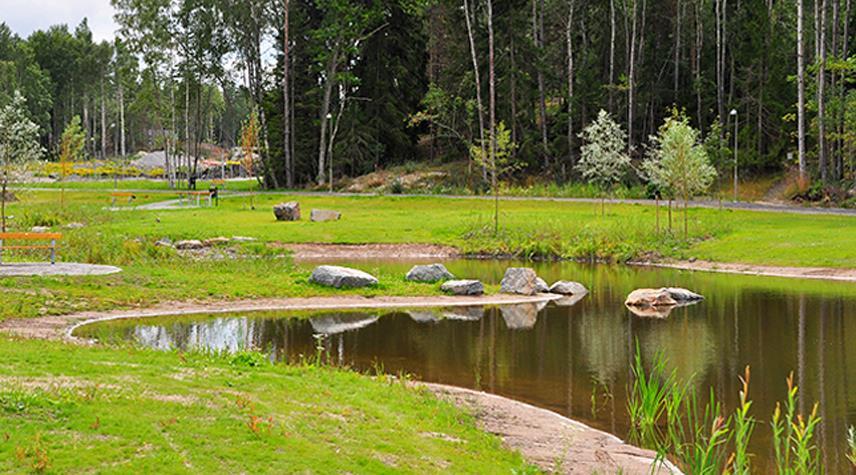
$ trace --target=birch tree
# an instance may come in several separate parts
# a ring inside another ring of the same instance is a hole
[[[804,52],[804,0],[797,0],[797,87],[798,91],[797,114],[797,128],[799,176],[802,185],[805,183],[806,177],[805,134],[805,75]]]

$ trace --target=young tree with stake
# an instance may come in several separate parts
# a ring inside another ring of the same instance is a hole
[[[700,133],[690,125],[685,115],[676,113],[671,117],[667,118],[656,137],[653,137],[655,147],[643,163],[643,171],[648,180],[657,185],[669,188],[684,200],[684,238],[688,238],[688,201],[694,196],[708,189],[717,175],[715,168],[710,164],[706,149],[700,142]]]
[[[7,223],[6,216],[6,205],[9,181],[14,174],[14,165],[40,159],[43,151],[39,143],[39,127],[28,118],[26,112],[26,100],[19,92],[15,91],[12,101],[0,110],[0,164],[1,169],[0,184],[0,232],[6,232]]]
[[[602,189],[601,211],[603,216],[605,213],[605,196],[623,178],[630,164],[630,158],[627,152],[627,137],[620,125],[616,123],[606,111],[600,110],[596,120],[583,129],[579,136],[583,141],[580,160],[576,167],[584,179]]]

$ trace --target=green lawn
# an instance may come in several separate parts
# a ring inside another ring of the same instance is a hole
[[[122,266],[124,271],[118,275],[96,277],[0,278],[4,304],[0,308],[0,319],[147,305],[168,301],[195,299],[221,299],[323,295],[332,291],[307,282],[311,267],[295,265],[274,242],[393,243],[438,243],[456,246],[467,252],[532,256],[590,257],[619,260],[652,253],[670,257],[696,257],[715,261],[759,264],[856,268],[856,218],[694,208],[690,213],[691,240],[680,239],[680,222],[676,214],[673,234],[654,231],[655,215],[653,207],[638,205],[607,205],[606,216],[600,216],[598,206],[592,204],[543,201],[511,201],[501,203],[501,234],[493,235],[490,224],[492,202],[481,200],[383,196],[379,197],[272,196],[237,197],[225,198],[219,208],[154,211],[129,210],[112,212],[104,210],[104,194],[92,192],[67,192],[65,207],[57,206],[57,192],[31,192],[9,208],[19,230],[38,225],[52,226],[65,234],[60,255],[63,260]],[[237,246],[242,259],[218,261],[179,259],[173,250],[154,246],[156,239],[210,238],[218,236],[250,236],[260,241]],[[363,268],[381,278],[377,288],[346,291],[363,295],[423,295],[440,293],[437,285],[406,283],[401,275],[367,263]],[[314,223],[305,218],[299,222],[276,222],[271,211],[272,204],[291,199],[299,199],[305,216],[314,208],[332,208],[344,213],[341,222]],[[83,229],[63,229],[68,222],[85,222]],[[660,212],[661,227],[666,227],[667,213]],[[141,200],[156,201],[157,196],[141,196]]]
[[[271,365],[262,354],[245,353],[232,356],[203,355],[124,348],[86,347],[52,342],[0,339],[0,473],[50,472],[147,473],[494,473],[535,472],[516,454],[504,450],[498,439],[477,429],[472,417],[426,392],[408,387],[386,376],[368,377],[353,372],[316,365]]]

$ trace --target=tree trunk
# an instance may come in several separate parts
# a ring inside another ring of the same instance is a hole
[[[851,0],[846,0],[845,5],[843,31],[842,52],[841,57],[845,56],[849,54],[849,24],[851,21]],[[841,151],[841,157],[839,167],[839,177],[844,178],[844,156],[850,157],[847,160],[852,164],[853,153],[846,153],[845,146],[846,142],[842,138]],[[838,124],[840,133],[839,136],[843,137],[845,129],[845,116],[843,106],[839,116]],[[845,102],[845,87],[839,87],[839,103],[843,105]],[[852,172],[852,165],[851,166],[851,174]]]
[[[482,157],[486,156],[484,133],[485,126],[484,121],[484,110],[482,101],[480,75],[471,17],[468,0],[464,0],[464,9],[466,26],[472,63],[473,67],[479,126],[479,135]],[[486,167],[483,163],[482,168],[483,179],[486,181],[487,177],[487,172]],[[474,16],[474,12],[471,14]]]
[[[291,148],[290,100],[290,60],[289,27],[289,20],[290,0],[283,0],[284,13],[283,28],[283,135],[283,144],[284,162],[286,177],[286,186],[293,189],[294,183]]]
[[[683,5],[682,0],[676,0],[676,14],[675,37],[673,80],[673,100],[676,105],[678,102],[679,72],[679,68],[681,45],[681,24]]]
[[[828,180],[828,172],[826,150],[825,117],[825,93],[826,43],[825,38],[826,22],[827,0],[822,0],[821,7],[819,25],[818,65],[817,80],[818,126],[818,155],[821,178],[822,182],[826,184]]]
[[[190,100],[189,88],[190,84],[189,77],[185,74],[185,108],[184,112],[185,128],[184,147],[185,177],[189,188],[190,184],[190,159],[191,153],[190,148],[191,144],[190,137],[190,122],[189,118]]]
[[[634,111],[635,105],[634,101],[635,97],[635,71],[637,40],[637,6],[638,0],[629,0],[633,3],[631,9],[632,21],[628,69],[628,96],[627,119],[627,138],[628,142],[627,147],[628,153],[632,152],[633,144],[633,129]]]
[[[119,91],[120,115],[120,155],[123,159],[126,155],[125,127],[124,100],[124,89],[120,82]]]
[[[104,86],[104,78],[102,73],[100,84],[101,94],[101,117],[100,146],[101,156],[102,160],[106,158],[107,153],[106,136],[107,132],[106,119],[106,100]]]
[[[4,170],[3,175],[2,185],[2,189],[0,189],[0,232],[6,233],[6,203],[8,180],[8,174],[6,170]]]
[[[544,75],[542,70],[543,52],[543,36],[544,32],[543,23],[543,16],[544,0],[532,0],[532,33],[536,51],[536,59],[535,63],[536,71],[536,77],[538,89],[540,128],[541,138],[543,150],[543,165],[546,170],[550,165],[550,158],[548,140]],[[538,7],[540,2],[540,10]]]
[[[321,106],[318,166],[317,184],[322,185],[326,183],[326,173],[325,169],[326,161],[328,116],[332,98],[332,91],[338,66],[338,61],[339,47],[337,42],[328,62],[324,87],[323,98]]]
[[[573,114],[574,82],[573,39],[572,31],[574,18],[574,0],[569,0],[568,17],[565,31],[567,51],[567,90],[568,94],[567,101],[567,135],[568,157],[568,164],[573,168],[574,164],[573,143],[574,128],[573,127]]]
[[[695,13],[695,24],[696,28],[695,37],[695,54],[694,69],[696,100],[698,128],[703,131],[704,122],[703,117],[702,85],[701,82],[701,53],[703,45],[703,31],[702,4],[702,0],[696,0]]]
[[[798,152],[799,174],[801,184],[805,184],[806,176],[805,137],[805,76],[804,53],[804,15],[803,0],[797,0],[797,73],[798,95],[797,118],[798,126]]]
[[[615,0],[610,0],[610,38],[609,61],[609,76],[608,105],[610,114],[615,113],[614,101],[615,79],[615,70],[614,66],[615,62],[615,47],[616,25]]]
[[[489,137],[490,145],[489,145],[491,176],[491,184],[494,194],[494,233],[498,235],[498,211],[499,207],[498,184],[498,165],[496,161],[496,128],[495,105],[496,100],[495,87],[495,61],[494,40],[493,17],[492,0],[487,0],[488,35],[489,45]]]
[[[510,32],[510,56],[511,70],[509,71],[510,83],[511,129],[511,139],[514,144],[518,143],[517,103],[516,82],[516,76],[517,68],[515,58],[515,51],[514,36],[513,32]],[[511,152],[513,157],[516,156],[516,146]]]

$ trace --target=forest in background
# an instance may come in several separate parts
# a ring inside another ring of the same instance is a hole
[[[604,108],[625,130],[631,158],[640,163],[650,139],[676,106],[704,136],[718,136],[722,152],[710,157],[721,174],[730,174],[735,137],[741,171],[760,174],[796,167],[823,185],[852,187],[856,146],[856,60],[853,50],[856,13],[848,0],[746,2],[738,0],[531,0],[527,1],[301,0],[112,0],[120,29],[114,42],[94,42],[85,20],[71,31],[63,24],[20,38],[0,23],[0,107],[20,89],[49,157],[56,157],[63,129],[78,115],[85,131],[87,155],[98,158],[125,156],[140,150],[164,149],[173,158],[200,156],[204,144],[237,146],[242,125],[254,114],[259,122],[259,172],[269,188],[327,182],[328,176],[354,176],[406,162],[467,160],[472,147],[491,143],[499,123],[509,130],[516,175],[560,181],[580,180],[574,166],[580,157],[579,132]]]

